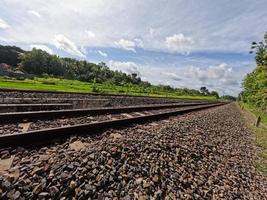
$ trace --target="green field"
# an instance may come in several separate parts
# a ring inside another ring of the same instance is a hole
[[[150,89],[141,88],[140,86],[128,85],[130,86],[119,86],[106,84],[102,84],[83,82],[75,80],[70,80],[55,78],[38,78],[30,79],[18,80],[14,78],[0,77],[0,88],[21,89],[43,90],[50,91],[76,92],[89,93],[117,94],[121,95],[146,96],[162,97],[177,98],[182,98],[203,99],[212,100],[216,97],[206,96],[181,96],[173,92],[168,92],[158,91]]]

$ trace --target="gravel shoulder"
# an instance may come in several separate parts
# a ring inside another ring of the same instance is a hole
[[[234,104],[229,104],[223,106],[174,117],[159,121],[113,130],[108,130],[101,134],[93,136],[74,136],[64,141],[40,148],[32,149],[19,148],[15,149],[0,149],[0,198],[5,199],[50,199],[70,199],[74,198],[79,199],[267,199],[267,179],[253,167],[253,163],[256,158],[256,148],[252,141],[252,134],[246,127],[241,118],[241,114]],[[6,166],[10,170],[3,170]]]

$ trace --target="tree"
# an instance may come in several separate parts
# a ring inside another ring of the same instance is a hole
[[[207,96],[208,94],[209,96],[209,91],[206,87],[202,87],[201,86],[200,91],[202,94],[203,95]]]
[[[252,45],[252,49],[255,51],[251,51],[251,53],[255,52],[256,56],[255,55],[255,59],[257,66],[251,73],[247,74],[242,83],[244,89],[242,93],[242,100],[247,103],[262,109],[265,110],[267,106],[267,33],[266,33],[263,40],[257,43],[258,42],[253,42]]]
[[[237,98],[229,95],[224,95],[220,97],[222,98],[220,99],[224,99],[230,101],[235,101],[236,99]]]
[[[18,65],[20,61],[19,57],[21,53],[22,54],[26,52],[25,51],[18,47],[14,46],[4,46],[0,45],[0,63],[4,63],[13,66],[18,66]]]
[[[211,90],[210,95],[215,97],[217,100],[219,97],[219,96],[218,92],[214,91],[212,91]]]
[[[256,62],[259,67],[259,65],[263,66],[267,66],[267,31],[264,36],[264,39],[262,41],[258,42],[252,42],[252,46],[251,47],[252,51],[250,51],[250,53],[254,53],[254,51],[256,55],[255,58]]]

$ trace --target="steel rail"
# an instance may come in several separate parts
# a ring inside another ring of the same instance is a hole
[[[143,123],[152,120],[160,119],[166,117],[174,115],[187,113],[203,109],[209,108],[226,104],[227,103],[216,103],[218,104],[213,104],[197,106],[193,108],[186,108],[181,110],[177,110],[160,113],[154,114],[150,114],[142,116],[125,118],[121,119],[108,120],[104,121],[82,124],[71,126],[58,127],[26,132],[27,133],[18,133],[2,135],[0,137],[0,148],[4,147],[19,146],[23,146],[25,145],[30,146],[34,146],[48,143],[56,139],[61,139],[72,134],[94,134],[99,131],[104,129],[125,126],[135,123]]]
[[[212,104],[219,103],[217,102],[212,102],[214,103],[209,102],[205,102],[203,103],[186,103],[166,104],[162,104],[146,105],[138,106],[116,107],[104,107],[85,109],[70,109],[62,110],[44,111],[40,111],[20,112],[0,113],[0,124],[6,123],[25,121],[35,121],[43,119],[50,119],[59,117],[63,117],[78,116],[90,114],[91,115],[105,114],[107,113],[111,114],[132,112],[136,112],[144,110],[149,110],[167,108],[174,108],[179,107],[194,106]]]

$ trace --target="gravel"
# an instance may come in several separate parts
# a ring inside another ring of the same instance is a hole
[[[74,136],[64,141],[40,148],[30,149],[20,147],[15,149],[8,148],[0,150],[0,155],[14,156],[12,167],[7,171],[0,171],[0,198],[5,199],[104,199],[243,199],[267,199],[267,179],[253,168],[256,150],[252,143],[251,133],[246,129],[234,104],[219,107],[145,124],[114,130],[110,129],[100,135],[80,137]]]
[[[202,100],[179,99],[169,98],[141,97],[127,96],[123,96],[99,95],[88,94],[58,93],[51,93],[29,92],[14,92],[16,91],[10,92],[2,91],[0,94],[0,102],[4,102],[9,103],[4,99],[17,98],[23,98],[18,102],[23,102],[24,100],[23,99],[31,98],[35,99],[34,103],[42,103],[44,102],[49,103],[44,99],[58,99],[58,101],[53,100],[53,103],[61,103],[65,102],[66,104],[66,99],[68,99],[67,103],[72,102],[68,100],[76,100],[101,99],[107,99],[109,103],[99,103],[106,107],[111,106],[125,106],[136,105],[157,104],[170,103],[189,102],[193,102],[204,101]],[[28,99],[27,102],[29,101]]]

